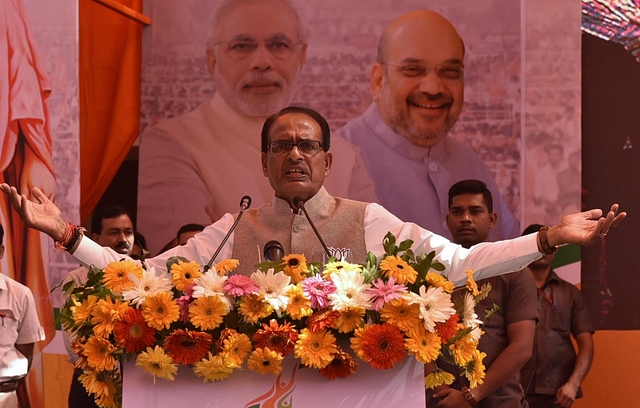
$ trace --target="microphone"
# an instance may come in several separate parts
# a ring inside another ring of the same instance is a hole
[[[243,196],[240,203],[240,211],[235,221],[221,242],[213,255],[205,266],[204,269],[205,272],[209,270],[212,266],[215,259],[220,252],[233,231],[234,231],[240,220],[242,216],[244,211],[250,206],[251,200],[250,196]]]
[[[284,256],[284,250],[281,244],[278,241],[272,240],[265,244],[264,251],[264,256],[268,261],[273,262],[277,262],[281,261]]]
[[[252,200],[250,196],[246,195],[242,197],[240,204],[241,212],[245,210],[250,207]]]
[[[309,216],[304,206],[304,200],[299,196],[295,196],[293,199],[293,203],[300,209],[302,210],[305,216],[312,228],[315,234],[319,240],[328,258],[332,256],[321,236]]]

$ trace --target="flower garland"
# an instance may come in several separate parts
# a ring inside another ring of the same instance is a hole
[[[371,252],[364,266],[331,259],[325,265],[307,264],[304,254],[291,254],[278,263],[262,263],[250,277],[230,274],[239,264],[237,260],[224,260],[207,272],[197,263],[178,257],[168,259],[168,274],[159,274],[152,268],[145,269],[130,259],[111,263],[102,270],[90,268],[86,284],[76,287],[71,281],[62,288],[68,297],[58,319],[71,338],[73,351],[80,357],[75,366],[83,370],[80,381],[101,407],[120,407],[122,403],[121,362],[135,358],[135,365],[156,378],[173,381],[180,365],[188,365],[203,382],[224,380],[243,365],[260,374],[280,374],[284,357],[292,355],[303,365],[316,369],[327,379],[345,378],[356,372],[359,359],[379,370],[391,368],[408,354],[420,362],[433,364],[434,369],[425,379],[425,386],[432,388],[453,382],[455,376],[437,367],[437,358],[457,365],[475,388],[484,378],[483,354],[477,350],[482,324],[474,310],[476,304],[485,297],[490,287],[478,289],[470,270],[466,287],[458,289],[442,274],[444,266],[435,259],[435,252],[416,256],[410,249],[413,242],[409,240],[397,244],[394,236],[389,232],[382,241],[386,253],[379,263]],[[349,338],[350,350],[342,349],[337,342],[340,337]],[[454,290],[465,291],[456,303],[451,300]]]

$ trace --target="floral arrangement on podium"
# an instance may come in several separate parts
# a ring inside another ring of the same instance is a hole
[[[71,281],[62,288],[68,297],[58,319],[71,338],[73,351],[81,358],[75,365],[83,370],[80,381],[101,407],[119,407],[122,403],[122,378],[120,369],[122,362],[135,359],[135,365],[156,378],[174,380],[179,365],[187,365],[204,381],[222,381],[242,366],[261,374],[279,374],[284,357],[292,354],[302,366],[316,369],[327,379],[345,378],[356,372],[359,361],[380,369],[390,369],[407,355],[412,355],[420,362],[434,364],[434,370],[425,379],[426,387],[452,383],[455,376],[437,367],[438,358],[459,366],[474,388],[484,377],[483,354],[476,349],[482,331],[474,308],[491,287],[477,288],[470,270],[466,287],[456,289],[443,274],[444,266],[434,259],[435,253],[416,255],[411,250],[412,240],[397,243],[391,232],[382,241],[386,253],[379,262],[370,252],[365,265],[352,264],[331,258],[325,265],[308,264],[303,254],[291,254],[278,263],[263,262],[250,277],[230,273],[239,265],[237,260],[225,260],[206,271],[197,263],[177,257],[167,260],[168,273],[158,275],[153,268],[144,269],[140,264],[129,260],[113,262],[103,269],[90,268],[86,284],[76,287]],[[336,340],[347,337],[350,350],[341,348]],[[465,292],[454,304],[452,297],[453,290]]]

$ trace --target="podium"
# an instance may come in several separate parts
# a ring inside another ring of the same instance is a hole
[[[283,363],[283,370],[279,376],[269,374],[263,375],[249,370],[245,365],[242,370],[236,370],[224,381],[203,383],[203,379],[194,375],[190,367],[180,366],[174,381],[159,379],[154,382],[152,376],[130,362],[123,367],[123,408],[175,408],[179,407],[198,408],[327,408],[387,408],[395,406],[406,408],[425,408],[424,365],[416,361],[411,355],[389,370],[377,370],[366,363],[358,360],[357,372],[344,379],[327,380],[315,369],[298,366],[299,362],[289,356]]]

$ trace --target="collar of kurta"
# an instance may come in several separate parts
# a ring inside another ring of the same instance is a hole
[[[329,204],[332,197],[326,190],[323,186],[312,198],[303,203],[308,213],[315,213],[320,211]],[[274,209],[279,213],[285,213],[289,214],[294,213],[287,201],[279,198],[275,196],[272,204]],[[302,210],[298,210],[298,214],[302,214]]]

